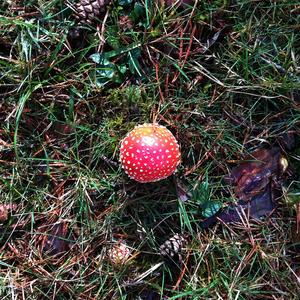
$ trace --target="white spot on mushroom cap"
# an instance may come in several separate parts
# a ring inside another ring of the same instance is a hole
[[[155,139],[154,137],[150,136],[146,136],[142,137],[142,142],[143,140],[142,146],[145,146],[146,145],[151,147],[156,144]]]

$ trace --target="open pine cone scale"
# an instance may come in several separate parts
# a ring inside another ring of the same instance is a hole
[[[80,0],[73,8],[75,16],[79,23],[86,23],[90,24],[94,22],[97,17],[102,13],[106,11],[107,5],[112,1],[110,0]]]

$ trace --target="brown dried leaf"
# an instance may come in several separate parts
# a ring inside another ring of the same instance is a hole
[[[55,256],[64,254],[69,248],[69,244],[66,240],[66,238],[68,231],[68,227],[66,223],[60,223],[58,224],[54,224],[51,229],[50,232],[47,232],[47,236],[44,238],[42,248],[42,253],[50,255]]]
[[[281,160],[283,156],[279,148],[275,147],[270,149],[259,149],[255,150],[252,154],[246,157],[243,162],[233,169],[231,173],[230,179],[235,186],[235,193],[238,199],[242,199],[248,201],[254,196],[262,192],[269,183],[272,178],[278,178],[284,172]]]
[[[279,188],[278,182],[282,175],[287,170],[287,161],[281,152],[279,148],[275,147],[270,149],[258,149],[248,156],[236,167],[232,171],[227,181],[229,183],[235,185],[235,194],[238,199],[238,203],[230,205],[226,209],[207,219],[202,222],[202,227],[205,228],[209,227],[216,223],[218,219],[225,223],[238,222],[245,216],[257,219],[271,213],[275,207],[275,201]]]

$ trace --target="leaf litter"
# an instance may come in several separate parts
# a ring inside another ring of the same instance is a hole
[[[234,186],[234,197],[238,199],[237,203],[229,206],[206,219],[202,223],[202,228],[207,228],[220,221],[224,223],[240,222],[246,217],[256,219],[270,215],[276,207],[276,203],[281,191],[283,177],[287,170],[288,164],[287,160],[279,147],[273,147],[269,149],[265,148],[259,148],[248,155],[235,167],[231,171],[228,177],[224,178],[226,183]]]

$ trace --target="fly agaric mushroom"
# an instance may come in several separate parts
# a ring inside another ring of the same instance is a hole
[[[108,251],[108,257],[110,261],[112,264],[117,266],[120,265],[125,264],[130,257],[131,256],[131,252],[126,243],[122,241],[121,241],[114,243]]]
[[[145,124],[137,126],[125,136],[121,143],[120,152],[120,160],[123,168],[130,178],[142,183],[158,181],[167,177],[174,173],[178,164],[179,164],[181,155],[177,141],[173,135],[166,127],[156,124]]]

